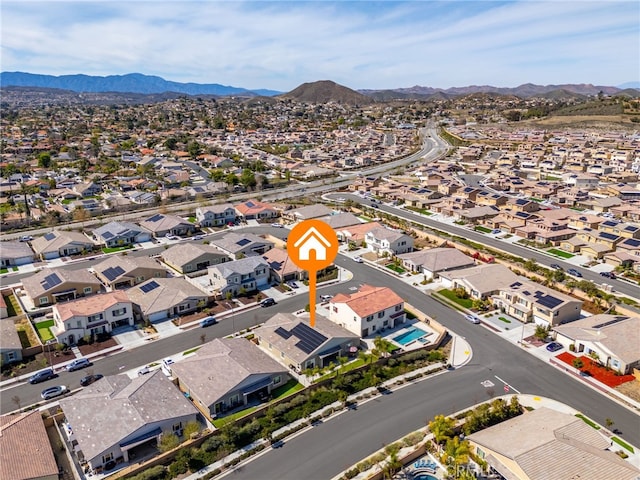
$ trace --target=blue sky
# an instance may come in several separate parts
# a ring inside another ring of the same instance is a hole
[[[288,91],[307,81],[331,80],[354,89],[375,89],[409,87],[416,85],[445,88],[454,86],[483,85],[514,87],[524,83],[546,84],[579,83],[611,85],[640,81],[640,3],[635,0],[611,1],[445,1],[280,1],[185,1],[131,0],[126,2],[82,0],[71,2],[59,1],[1,0],[1,70],[57,75],[70,74],[106,75],[138,72],[180,82],[215,83],[253,89],[260,88]]]

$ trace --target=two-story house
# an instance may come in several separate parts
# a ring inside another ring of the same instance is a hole
[[[253,256],[208,267],[208,276],[210,284],[219,295],[224,296],[230,291],[235,296],[242,292],[249,292],[254,291],[269,284],[270,270],[268,263],[261,257]]]
[[[233,205],[228,203],[218,204],[201,207],[196,208],[196,219],[200,226],[205,227],[223,226],[236,221],[236,211]]]
[[[367,232],[365,236],[365,241],[368,249],[374,252],[379,256],[393,256],[413,251],[414,241],[412,237],[402,232],[397,231],[384,228],[377,228]]]
[[[101,282],[97,279],[86,269],[74,270],[44,268],[40,271],[28,277],[23,279],[23,289],[33,303],[34,307],[37,308],[77,298],[78,297],[91,295],[99,292],[103,290]]]
[[[246,220],[252,219],[261,220],[275,218],[279,216],[279,212],[273,205],[255,200],[248,200],[248,201],[238,204],[235,209],[238,216]]]
[[[122,291],[114,291],[54,305],[53,309],[54,326],[50,329],[60,344],[72,345],[82,338],[111,332],[116,327],[134,324],[133,306],[126,294]]]
[[[406,318],[404,310],[404,300],[388,287],[377,287],[369,285],[362,285],[358,291],[352,294],[339,294],[332,298],[329,305],[329,319],[335,323],[361,337],[366,337],[370,335],[375,335],[382,330],[393,328],[397,325],[405,322]]]

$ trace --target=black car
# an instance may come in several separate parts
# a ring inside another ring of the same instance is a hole
[[[549,266],[553,269],[562,271],[563,269],[560,265],[556,264],[552,264]]]
[[[612,272],[600,272],[600,275],[607,278],[614,279],[616,278],[615,274]]]
[[[80,380],[80,385],[83,386],[87,386],[93,383],[102,378],[103,378],[103,374],[95,374],[93,375],[88,375],[84,377]]]
[[[270,298],[266,298],[260,302],[261,307],[268,307],[276,304],[275,300],[274,299],[269,297]]]
[[[578,270],[574,269],[570,269],[566,271],[568,272],[567,273],[576,277],[581,278],[582,276],[582,275]]]
[[[203,318],[200,322],[200,327],[204,328],[215,324],[217,323],[217,321],[214,316],[210,316]]]
[[[47,368],[36,373],[29,378],[29,383],[34,384],[40,383],[45,381],[57,377],[52,368]]]

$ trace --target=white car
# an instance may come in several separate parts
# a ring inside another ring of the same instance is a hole
[[[324,302],[331,300],[333,297],[333,295],[328,295],[328,294],[326,295],[322,295],[320,296],[320,300]]]
[[[272,226],[270,227],[279,228],[283,228],[283,225],[279,223],[274,223],[270,225]]]
[[[363,263],[363,259],[359,256],[357,256],[352,259],[357,263]]]
[[[480,324],[481,322],[480,318],[477,315],[473,314],[465,314],[464,317],[469,321],[472,323],[476,324]]]
[[[150,373],[150,369],[149,366],[146,366],[137,371],[138,376],[142,376],[147,374]]]

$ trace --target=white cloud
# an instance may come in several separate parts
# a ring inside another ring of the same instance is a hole
[[[328,78],[353,88],[394,88],[418,84],[441,87],[485,83],[511,87],[524,82],[547,83],[584,82],[612,84],[638,80],[640,34],[637,27],[638,5],[634,2],[556,2],[456,2],[294,2],[262,1],[256,2],[106,1],[46,2],[4,1],[2,5],[2,70],[57,74],[81,73],[103,75],[136,72],[160,75],[169,80],[224,84],[252,88],[291,89],[304,82]]]

